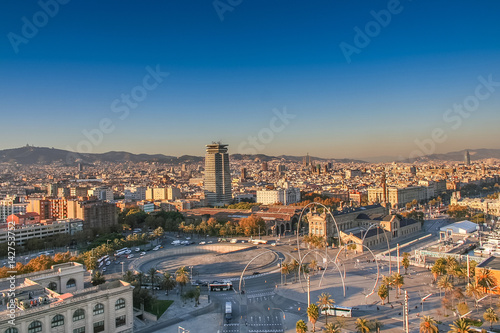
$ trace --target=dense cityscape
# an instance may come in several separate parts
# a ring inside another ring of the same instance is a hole
[[[72,166],[63,162],[22,164],[15,161],[3,162],[1,175],[0,236],[4,303],[2,331],[14,332],[9,318],[15,321],[18,332],[34,332],[47,326],[65,331],[166,332],[180,328],[196,332],[209,322],[212,332],[285,332],[300,326],[323,327],[326,332],[384,329],[384,331],[430,327],[462,325],[462,317],[470,327],[487,325],[478,314],[492,310],[491,318],[497,318],[493,302],[500,265],[495,256],[500,253],[494,231],[500,212],[498,159],[474,160],[468,150],[463,151],[463,161],[424,161],[417,163],[395,162],[391,163],[343,162],[313,157],[231,156],[229,145],[214,142],[206,145],[205,159],[191,157],[192,161],[92,162],[77,159]],[[34,154],[43,148],[27,146],[15,149],[20,156]],[[327,324],[327,313],[335,317]]]
[[[0,106],[2,112],[0,136],[0,333],[431,333],[500,333],[500,153],[498,125],[500,121],[500,67],[499,2],[462,0],[452,2],[400,0],[314,1],[287,0],[135,1],[5,0],[0,3]]]

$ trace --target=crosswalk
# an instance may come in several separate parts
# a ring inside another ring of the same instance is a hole
[[[239,333],[240,331],[240,324],[238,323],[227,323],[226,325],[225,323],[222,329],[222,333]]]

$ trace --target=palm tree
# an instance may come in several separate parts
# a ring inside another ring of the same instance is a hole
[[[341,333],[341,326],[337,323],[329,323],[325,325],[324,333]]]
[[[445,291],[445,295],[452,290],[453,290],[453,286],[454,287],[448,275],[444,275],[438,282],[438,286],[439,288],[444,290]]]
[[[387,303],[390,303],[390,293],[392,282],[393,284],[392,277],[390,276],[383,276],[382,279],[382,284],[384,284],[387,288],[387,299],[388,299]]]
[[[405,270],[405,275],[407,275],[407,271],[410,264],[410,259],[409,261],[410,254],[406,252],[404,252],[403,255],[402,264]]]
[[[484,312],[483,317],[486,321],[490,322],[490,330],[492,327],[492,323],[495,322],[495,323],[498,322],[498,316],[494,311],[494,309],[490,307]]]
[[[136,275],[136,281],[140,289],[142,286],[143,281],[144,279],[144,275],[145,277],[144,273],[140,272]]]
[[[148,274],[149,276],[151,281],[151,285],[154,295],[154,283],[156,279],[157,275],[157,271],[155,267],[151,267],[148,271],[147,275]]]
[[[299,265],[298,261],[294,259],[290,265],[291,265],[291,271],[294,272],[295,279],[295,283],[297,281],[297,277]]]
[[[463,318],[462,318],[452,322],[454,323],[449,325],[450,327],[449,333],[468,333],[473,332],[470,330],[470,326],[468,323],[467,319]]]
[[[311,271],[311,272],[315,273],[318,267],[318,264],[316,260],[312,260],[309,265],[309,267]]]
[[[448,274],[449,275],[453,277],[455,276],[456,270],[459,265],[456,259],[450,256],[446,258],[446,271]]]
[[[183,266],[176,270],[176,278],[177,284],[178,282],[181,287],[181,293],[182,295],[183,286],[187,284],[189,281],[189,273],[186,268],[187,267]]]
[[[127,270],[123,276],[123,281],[130,283],[132,283],[134,281],[135,277],[133,272],[129,270]]]
[[[358,318],[355,323],[357,331],[363,333],[369,333],[370,331],[369,323],[368,320],[362,318]]]
[[[319,300],[317,303],[317,304],[322,311],[322,312],[332,306],[332,305],[336,303],[329,293],[322,293],[322,294],[318,296]],[[329,323],[327,321],[328,313],[329,312],[325,311],[325,324]]]
[[[168,292],[174,288],[176,284],[176,280],[173,277],[169,272],[165,272],[162,277],[161,284],[162,288],[166,290],[166,294],[168,295]]]
[[[431,270],[432,275],[433,273],[434,281],[437,281],[437,278],[442,275],[446,274],[446,269],[445,265],[442,260],[440,260],[438,259],[433,266]],[[444,258],[439,258],[442,259]]]
[[[382,302],[382,306],[383,305],[385,304],[385,300],[388,296],[388,289],[386,285],[384,284],[379,285],[378,294]]]
[[[484,293],[486,293],[488,288],[491,289],[491,288],[496,286],[496,280],[493,275],[490,269],[485,268],[481,268],[483,269],[480,269],[477,278],[477,284],[483,288]]]
[[[404,284],[404,278],[401,274],[396,272],[397,273],[394,273],[392,278],[392,282],[398,289],[398,297],[401,293],[401,288]]]
[[[299,333],[304,333],[308,332],[307,324],[302,320],[298,320],[296,324],[296,332]]]
[[[432,317],[428,316],[424,316],[421,318],[420,329],[420,333],[439,333],[439,330],[437,326],[437,323]]]
[[[307,309],[307,313],[309,320],[312,324],[313,325],[313,329],[312,332],[315,332],[315,325],[319,317],[319,308],[316,304],[312,303],[311,303]]]
[[[291,273],[291,269],[292,269],[291,265],[286,263],[283,263],[281,268],[281,272],[285,277],[285,286],[286,284],[286,277]]]
[[[483,291],[482,287],[478,286],[476,283],[472,282],[466,286],[466,295],[469,297],[474,297],[475,301],[483,296]]]

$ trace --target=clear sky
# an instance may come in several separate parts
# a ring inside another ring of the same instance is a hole
[[[275,0],[105,1],[49,0],[33,1],[3,0],[0,5],[0,102],[1,114],[0,149],[18,147],[28,144],[89,152],[124,151],[173,155],[204,155],[204,144],[217,140],[229,144],[229,152],[300,155],[307,153],[321,157],[358,158],[383,155],[407,156],[416,150],[439,153],[470,148],[499,148],[500,98],[500,1],[372,1],[321,0],[315,1]],[[457,111],[465,102],[467,111]],[[84,135],[92,132],[91,140]]]

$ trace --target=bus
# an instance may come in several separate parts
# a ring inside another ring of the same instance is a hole
[[[128,254],[132,251],[128,248],[127,247],[120,249],[115,252],[115,256],[119,256],[124,254]]]
[[[323,314],[327,313],[329,315],[343,317],[352,317],[352,309],[351,307],[347,307],[334,305],[335,306],[329,306],[331,307],[320,309]]]
[[[233,286],[231,281],[213,281],[211,284],[210,282],[208,286],[210,290],[211,291],[225,291],[230,290],[234,287]]]
[[[102,257],[97,260],[98,266],[99,268],[103,266],[106,262],[107,261],[109,261],[109,255],[106,255]]]

